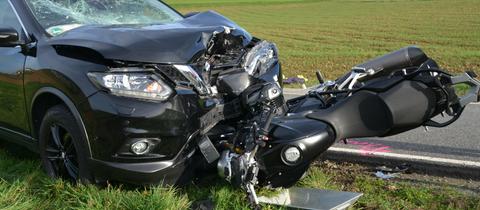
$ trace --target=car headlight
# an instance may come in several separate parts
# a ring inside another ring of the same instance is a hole
[[[276,45],[273,43],[265,41],[262,41],[252,48],[247,54],[244,61],[243,66],[247,72],[251,75],[262,75],[274,65],[278,62],[278,51]]]
[[[141,72],[142,69],[138,68],[123,68],[121,69],[111,69],[111,72],[92,72],[88,73],[89,78],[97,85],[108,90],[113,94],[119,96],[129,97],[142,99],[163,101],[168,99],[168,98],[174,91],[159,77],[151,72]]]

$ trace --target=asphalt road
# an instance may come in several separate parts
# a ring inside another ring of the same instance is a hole
[[[338,143],[332,147],[343,149],[359,151],[367,155],[373,152],[400,154],[412,156],[419,156],[423,157],[449,159],[463,161],[472,161],[480,164],[480,104],[470,104],[466,109],[458,121],[447,127],[443,128],[428,128],[428,132],[422,127],[395,136],[383,138],[372,138],[350,139],[350,144],[346,145],[342,143]],[[285,90],[285,94],[286,98],[291,98],[301,93],[302,91]]]
[[[417,155],[452,159],[459,160],[464,160],[480,162],[480,105],[476,104],[472,104],[468,106],[459,120],[451,125],[444,128],[428,128],[428,132],[423,128],[418,128],[411,131],[390,137],[380,138],[355,139],[354,145],[335,145],[348,148],[360,148],[365,147],[362,142],[377,144],[371,149],[380,148],[393,153]]]

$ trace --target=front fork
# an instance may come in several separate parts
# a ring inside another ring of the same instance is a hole
[[[268,133],[272,120],[274,117],[276,112],[276,108],[268,103],[264,103],[262,107],[263,107],[263,112],[266,113],[266,117],[261,128],[257,127],[257,123],[253,123],[252,129],[254,145],[253,149],[243,155],[246,156],[246,173],[242,178],[242,182],[241,187],[247,192],[249,200],[252,206],[258,206],[259,202],[257,194],[255,190],[255,186],[258,185],[258,179],[257,177],[260,170],[259,165],[257,161],[257,153],[261,147],[265,147],[268,140]]]

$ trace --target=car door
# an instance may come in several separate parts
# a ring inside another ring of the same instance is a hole
[[[19,46],[13,46],[11,47],[0,47],[0,131],[10,131],[10,133],[28,134],[29,127],[27,121],[27,117],[26,113],[23,83],[23,77],[24,65],[26,57],[22,52],[22,48]],[[13,8],[8,0],[0,0],[0,27],[11,27],[17,30],[20,37],[25,37],[22,26]]]

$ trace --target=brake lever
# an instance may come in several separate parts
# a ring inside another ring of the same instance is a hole
[[[454,103],[449,105],[446,111],[448,115],[452,116],[452,119],[442,123],[437,122],[432,120],[428,120],[428,121],[424,123],[424,126],[433,127],[444,127],[449,125],[458,120],[467,105],[474,102],[478,102],[480,98],[479,96],[480,92],[480,81],[475,78],[477,76],[472,72],[467,72],[462,75],[456,76],[450,76],[451,85],[466,84],[470,86],[468,93],[463,96],[459,97],[457,96],[458,100]]]
[[[466,84],[470,86],[468,93],[461,97],[459,97],[459,102],[458,102],[461,107],[464,107],[470,103],[477,102],[479,102],[480,85],[480,81],[475,78],[477,76],[472,72],[467,72],[462,75],[451,77],[451,83],[452,85],[461,84]]]

